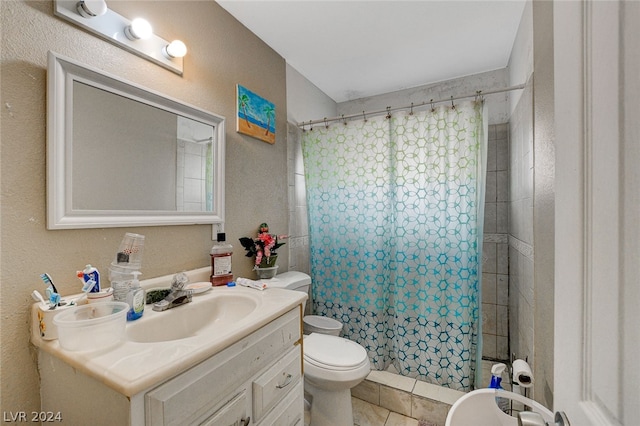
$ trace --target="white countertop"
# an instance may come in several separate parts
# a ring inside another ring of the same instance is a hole
[[[58,340],[42,340],[36,327],[32,327],[32,343],[37,347],[62,360],[74,368],[99,381],[118,392],[130,397],[153,387],[181,373],[221,351],[292,309],[304,303],[307,297],[306,293],[275,288],[262,291],[239,286],[233,287],[222,286],[194,296],[192,302],[165,312],[156,312],[151,310],[151,305],[147,305],[143,317],[127,325],[169,314],[172,310],[193,308],[196,304],[207,303],[208,299],[221,295],[237,294],[251,297],[257,301],[258,307],[252,313],[233,323],[218,327],[214,324],[204,333],[182,339],[148,343],[142,343],[124,340],[116,346],[100,351],[70,351],[62,349]],[[156,287],[168,287],[172,276],[167,276],[141,281],[141,286],[146,289]],[[209,267],[187,272],[191,282],[209,281],[210,268]],[[37,310],[37,303],[32,307]]]

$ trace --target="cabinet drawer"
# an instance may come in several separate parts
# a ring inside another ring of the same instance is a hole
[[[274,406],[288,393],[294,388],[301,376],[301,348],[298,346],[293,348],[290,352],[272,366],[263,374],[253,381],[252,387],[253,393],[253,413],[255,420],[258,420]]]
[[[278,406],[266,415],[263,420],[258,423],[259,426],[302,426],[304,421],[303,379],[299,379],[297,383],[290,385],[294,386]]]
[[[243,426],[247,420],[246,411],[245,413],[247,402],[246,390],[243,390],[230,401],[217,411],[201,423],[201,426]]]

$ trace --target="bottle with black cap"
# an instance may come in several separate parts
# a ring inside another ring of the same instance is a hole
[[[232,245],[226,242],[226,237],[225,233],[217,233],[217,243],[213,245],[210,253],[211,257],[211,273],[210,280],[213,286],[218,286],[225,285],[232,281],[233,281],[232,266],[232,257],[233,249]]]

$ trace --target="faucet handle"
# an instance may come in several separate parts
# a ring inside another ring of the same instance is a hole
[[[189,280],[186,274],[182,272],[181,273],[175,274],[172,280],[171,287],[171,291],[173,292],[178,291],[183,289],[185,285],[189,282]]]

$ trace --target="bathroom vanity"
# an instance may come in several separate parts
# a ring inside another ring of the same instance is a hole
[[[38,359],[41,381],[42,412],[58,413],[65,424],[120,425],[291,425],[303,424],[302,332],[301,327],[302,305],[307,297],[304,293],[275,289],[259,290],[221,287],[193,297],[193,302],[166,312],[145,312],[142,318],[127,325],[127,338],[114,347],[101,351],[64,351],[56,340],[44,341],[34,332],[31,340],[39,348]],[[173,323],[183,321],[192,314],[204,319],[208,324],[184,329],[187,336],[181,337],[170,330]],[[142,283],[145,288],[157,287],[159,278]],[[245,305],[251,305],[248,313],[240,308]],[[202,314],[209,311],[222,311],[208,316]],[[166,329],[169,341],[158,327]],[[202,268],[206,274],[210,268]]]

